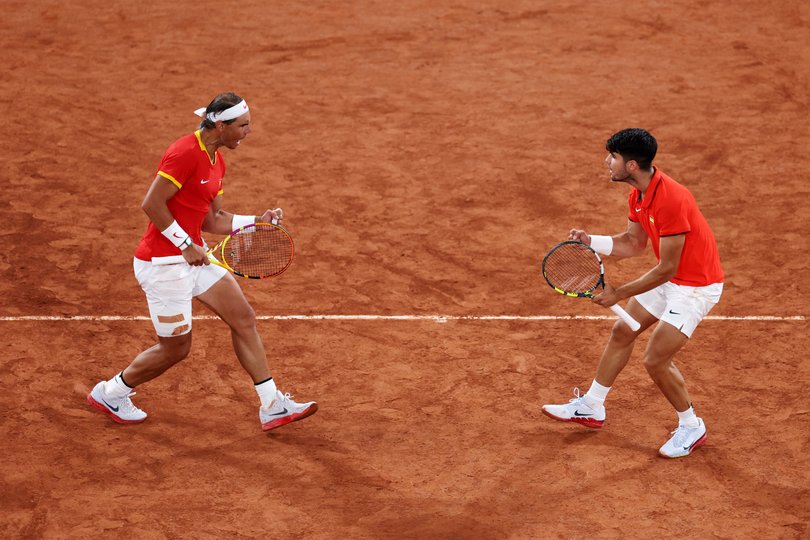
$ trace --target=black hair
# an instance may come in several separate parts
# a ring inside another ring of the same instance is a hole
[[[650,133],[643,129],[639,128],[628,128],[620,131],[611,136],[606,143],[606,148],[609,152],[619,154],[623,157],[625,161],[636,161],[641,169],[648,170],[651,168],[652,162],[657,152],[657,141]]]
[[[210,113],[216,113],[221,112],[241,102],[242,98],[236,94],[231,92],[218,94],[209,104],[206,108],[203,119],[199,127],[201,129],[205,128],[210,129],[215,127],[215,123],[208,119],[207,116]],[[227,124],[233,123],[236,119],[222,121]]]

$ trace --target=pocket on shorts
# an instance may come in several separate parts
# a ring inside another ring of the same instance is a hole
[[[181,281],[187,279],[191,273],[191,266],[187,264],[174,264],[170,265],[165,265],[153,266],[151,275],[153,284],[161,284],[176,281]]]
[[[722,295],[723,289],[723,283],[716,283],[711,285],[697,288],[695,293],[703,300],[713,305],[718,303]]]

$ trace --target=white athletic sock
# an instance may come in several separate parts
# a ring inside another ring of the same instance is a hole
[[[277,397],[277,387],[272,377],[254,385],[261,402],[261,406],[265,408],[269,407]]]
[[[612,387],[604,387],[595,380],[593,380],[592,385],[585,395],[586,399],[586,404],[593,407],[595,406],[599,407],[603,407],[608,393]]]
[[[104,383],[104,394],[111,399],[121,399],[127,396],[132,392],[133,388],[127,385],[124,381],[122,375],[122,371]]]
[[[699,426],[699,422],[694,410],[691,404],[688,410],[681,412],[676,411],[679,419],[679,425],[690,428],[695,428]]]

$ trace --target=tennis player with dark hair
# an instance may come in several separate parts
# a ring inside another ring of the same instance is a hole
[[[259,417],[263,430],[267,431],[306,417],[317,411],[316,402],[297,403],[277,389],[268,367],[264,345],[256,327],[255,314],[232,275],[220,266],[210,264],[202,236],[202,231],[222,235],[256,222],[256,216],[231,214],[222,209],[223,183],[226,167],[219,150],[223,147],[235,150],[250,132],[250,113],[247,103],[235,93],[226,93],[218,95],[207,107],[194,112],[203,118],[198,130],[179,139],[168,148],[142,204],[150,222],[136,250],[133,264],[135,275],[145,293],[152,321],[157,334],[157,344],[139,354],[125,369],[108,380],[99,382],[86,397],[91,406],[108,414],[118,423],[137,423],[146,419],[147,414],[135,406],[130,399],[134,388],[158,376],[188,356],[192,340],[192,298],[197,298],[230,326],[233,347],[239,362],[252,379],[260,401]],[[282,218],[282,210],[266,210],[258,222]]]
[[[592,301],[606,308],[629,297],[626,311],[642,325],[636,333],[620,320],[615,323],[590,388],[584,396],[575,388],[574,397],[568,404],[543,406],[543,413],[557,420],[578,423],[591,428],[601,428],[605,420],[605,400],[616,378],[629,360],[637,337],[655,324],[644,355],[644,366],[652,379],[677,412],[679,426],[659,451],[662,456],[672,458],[685,456],[706,442],[707,432],[703,420],[696,416],[683,377],[672,359],[688,341],[697,326],[719,300],[723,289],[723,272],[714,235],[691,193],[683,186],[652,165],[657,149],[656,139],[644,129],[624,129],[608,139],[606,160],[611,181],[630,184],[628,223],[627,231],[611,236],[588,235],[584,230],[572,229],[568,238],[590,245],[597,253],[623,258],[641,255],[650,241],[658,263],[645,274],[617,288],[609,286]]]

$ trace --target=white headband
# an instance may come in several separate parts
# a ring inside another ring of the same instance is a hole
[[[241,102],[225,110],[215,113],[205,114],[206,108],[201,108],[194,111],[195,114],[200,117],[204,117],[211,122],[232,120],[248,112],[249,110],[247,103],[243,99]]]

